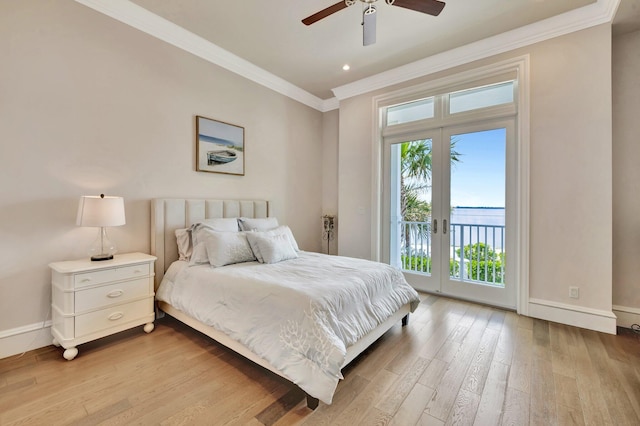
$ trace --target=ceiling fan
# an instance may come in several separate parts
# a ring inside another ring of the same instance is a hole
[[[373,4],[378,0],[343,0],[322,10],[302,20],[305,25],[310,25],[339,11],[353,5],[359,1],[364,4],[363,9],[363,46],[374,44],[376,40],[376,8]],[[397,6],[435,16],[438,16],[445,6],[444,2],[436,0],[385,0],[386,4]]]

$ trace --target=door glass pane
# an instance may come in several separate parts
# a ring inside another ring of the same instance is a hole
[[[387,126],[396,125],[434,117],[434,97],[424,99],[412,102],[390,107],[387,110]]]
[[[432,139],[426,139],[402,143],[393,146],[392,159],[395,158],[396,167],[392,167],[392,174],[395,169],[395,179],[391,177],[395,187],[392,191],[392,212],[391,216],[397,219],[392,221],[391,244],[391,252],[392,264],[396,264],[404,270],[431,275],[432,271],[432,256],[433,250],[431,230],[432,186]]]
[[[506,145],[506,129],[502,128],[486,131],[451,136],[450,225],[450,278],[456,280],[494,286],[504,287],[505,254],[505,199],[506,181],[505,177]]]
[[[449,97],[450,103],[450,113],[453,114],[482,108],[510,103],[514,102],[514,81],[474,88],[457,92],[451,93]]]

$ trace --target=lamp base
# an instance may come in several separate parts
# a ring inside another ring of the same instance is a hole
[[[97,254],[99,255],[95,255],[91,256],[91,261],[101,261],[110,260],[114,258],[113,254]]]

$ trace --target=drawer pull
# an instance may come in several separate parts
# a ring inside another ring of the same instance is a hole
[[[80,281],[83,282],[90,282],[91,280],[91,278],[84,278]]]
[[[109,320],[114,321],[121,319],[124,315],[123,312],[115,312],[111,314],[108,317]]]
[[[118,290],[114,290],[107,294],[107,297],[112,298],[116,298],[122,296],[124,292],[123,290],[117,289]]]

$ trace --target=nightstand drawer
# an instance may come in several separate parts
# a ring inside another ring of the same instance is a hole
[[[150,272],[149,263],[122,267],[95,271],[84,273],[74,275],[74,287],[79,288],[115,281],[129,279],[139,277],[148,276]]]
[[[133,321],[146,315],[153,312],[153,301],[151,297],[147,299],[141,300],[77,316],[75,319],[75,333],[76,337],[82,336],[119,325],[128,322]]]
[[[150,296],[150,285],[148,276],[136,280],[128,281],[77,291],[75,294],[75,312],[79,313],[98,308],[114,304],[121,303],[134,299],[146,296]]]

